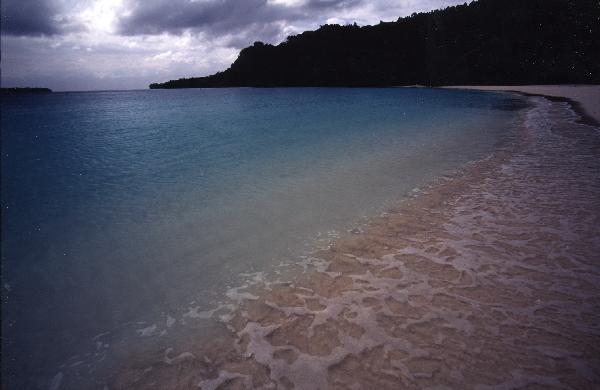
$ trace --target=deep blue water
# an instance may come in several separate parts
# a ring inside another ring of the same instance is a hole
[[[70,356],[84,354],[93,336],[136,321],[148,324],[167,314],[176,319],[192,303],[208,308],[222,298],[227,288],[241,283],[241,273],[260,271],[311,250],[330,231],[346,231],[366,217],[376,215],[416,187],[471,160],[486,156],[510,126],[515,100],[507,95],[476,92],[419,89],[235,89],[68,93],[15,96],[2,100],[2,325],[3,377],[8,385],[46,388],[51,377]]]

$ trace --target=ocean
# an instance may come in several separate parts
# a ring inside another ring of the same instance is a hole
[[[435,89],[386,88],[382,89],[310,88],[164,90],[60,93],[4,97],[2,103],[2,376],[7,388],[103,388],[110,372],[139,351],[162,351],[175,341],[212,334],[214,326],[211,314],[225,305],[242,285],[267,277],[285,279],[285,266],[310,261],[310,254],[338,238],[359,233],[367,223],[429,183],[472,162],[489,156],[506,136],[525,102],[511,94]]]

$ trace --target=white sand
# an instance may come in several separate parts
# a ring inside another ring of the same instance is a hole
[[[588,115],[592,117],[598,122],[600,122],[600,85],[532,85],[530,86],[453,86],[445,88],[466,89],[486,90],[495,91],[514,91],[532,94],[536,94],[557,97],[564,97],[578,102]]]

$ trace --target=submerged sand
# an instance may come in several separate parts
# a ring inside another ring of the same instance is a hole
[[[217,336],[174,345],[155,355],[133,357],[108,384],[110,389],[243,389],[247,388],[316,389],[408,389],[565,388],[588,389],[600,388],[600,129],[577,122],[578,117],[566,102],[553,102],[541,97],[528,97],[531,107],[523,111],[507,142],[490,158],[468,165],[462,171],[439,181],[376,220],[364,231],[341,238],[277,280],[258,280],[253,286],[235,291],[229,304],[209,314],[223,324]]]

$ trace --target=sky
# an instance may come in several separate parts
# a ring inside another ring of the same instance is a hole
[[[199,0],[1,0],[1,82],[3,87],[26,86],[48,87],[56,91],[133,89],[145,89],[151,83],[186,77],[205,76],[228,68],[242,48],[258,41],[276,44],[284,40],[286,36],[317,28],[321,25],[356,23],[360,25],[375,24],[411,14],[463,3],[468,0]]]

